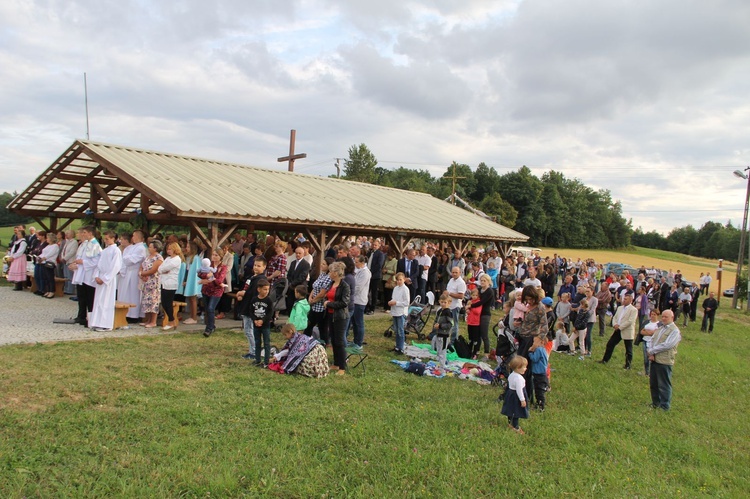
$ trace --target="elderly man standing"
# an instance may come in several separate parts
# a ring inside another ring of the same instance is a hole
[[[718,308],[719,304],[715,298],[715,294],[712,290],[709,294],[709,297],[704,300],[702,304],[703,312],[704,314],[702,322],[701,331],[706,332],[708,325],[708,333],[713,333],[714,322],[716,310]]]
[[[451,269],[451,279],[447,282],[446,291],[452,299],[450,307],[453,319],[453,327],[451,333],[451,343],[455,341],[458,335],[458,319],[460,310],[462,306],[462,301],[465,295],[467,287],[465,282],[461,276],[461,271],[459,267],[456,266]]]
[[[630,369],[631,366],[633,341],[635,337],[635,329],[638,323],[638,311],[632,304],[633,294],[625,294],[622,299],[622,304],[617,310],[613,319],[613,324],[614,330],[607,344],[604,356],[598,363],[606,364],[610,359],[617,344],[622,340],[625,344],[626,356],[624,369]]]
[[[674,313],[670,310],[665,310],[660,317],[662,326],[653,332],[648,354],[651,362],[650,371],[650,389],[653,408],[660,408],[666,411],[670,409],[672,394],[672,371],[677,351],[677,346],[681,340],[681,334],[677,326],[674,322]]]

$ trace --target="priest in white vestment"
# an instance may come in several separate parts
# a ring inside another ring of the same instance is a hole
[[[122,255],[122,267],[120,271],[118,282],[118,301],[133,304],[137,305],[128,309],[127,317],[133,319],[138,319],[142,317],[141,306],[141,294],[139,273],[142,263],[148,255],[148,250],[143,240],[144,236],[140,230],[136,230],[132,235],[130,241],[126,241],[126,235],[121,235]]]
[[[122,266],[122,256],[119,248],[115,245],[116,235],[113,231],[106,231],[103,235],[103,241],[107,247],[101,252],[97,266],[93,273],[96,289],[93,310],[89,319],[89,327],[96,330],[112,330],[114,323],[114,318],[117,283],[117,276]]]

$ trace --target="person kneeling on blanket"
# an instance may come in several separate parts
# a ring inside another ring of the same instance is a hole
[[[275,362],[269,365],[269,369],[282,373],[291,374],[298,374],[309,377],[320,378],[327,376],[329,371],[328,359],[325,349],[316,338],[297,333],[294,324],[288,323],[282,327],[281,332],[287,341],[281,351],[274,355]]]

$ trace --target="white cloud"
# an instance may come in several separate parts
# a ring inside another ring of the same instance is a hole
[[[82,72],[88,72],[92,139],[277,168],[275,159],[286,151],[289,128],[298,129],[298,151],[309,153],[296,167],[306,173],[333,174],[333,157],[343,157],[351,144],[366,143],[380,159],[410,164],[441,174],[453,160],[474,166],[483,161],[502,172],[527,164],[538,174],[552,167],[597,188],[608,188],[637,226],[665,231],[678,224],[740,219],[745,185],[731,175],[732,168],[750,163],[746,135],[750,119],[750,33],[745,27],[750,11],[747,1],[596,2],[580,0],[466,2],[462,0],[413,1],[233,0],[147,3],[140,0],[9,0],[0,4],[0,109],[0,190],[23,189],[74,140],[85,135]],[[714,211],[677,213],[668,211],[688,199],[691,206]]]

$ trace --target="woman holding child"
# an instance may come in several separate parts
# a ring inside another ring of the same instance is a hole
[[[216,271],[211,278],[201,279],[197,282],[202,286],[201,291],[204,301],[205,327],[203,334],[205,337],[209,337],[215,329],[215,314],[216,308],[224,292],[224,288],[227,271],[227,267],[221,263],[224,256],[224,251],[217,247],[211,254],[211,264]]]

